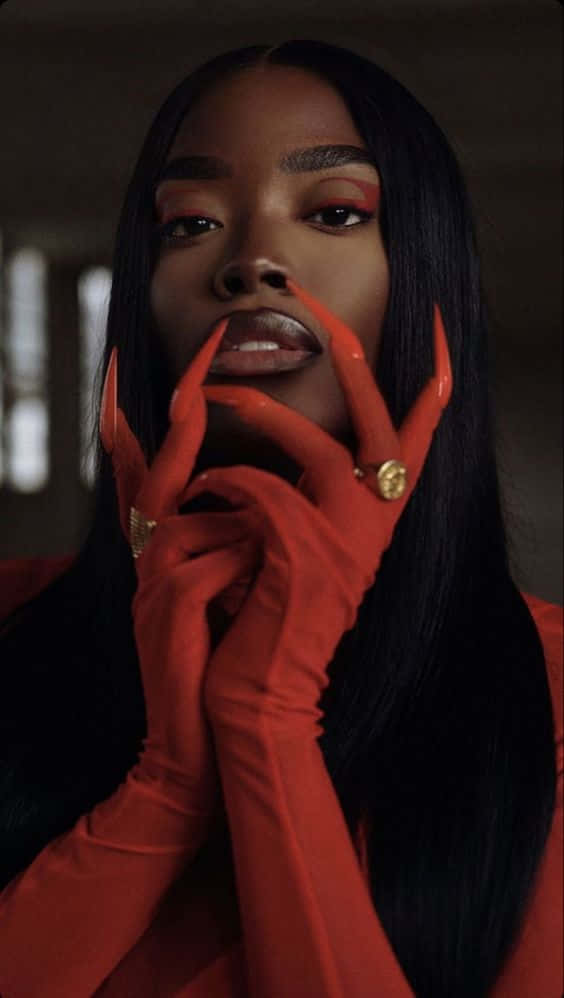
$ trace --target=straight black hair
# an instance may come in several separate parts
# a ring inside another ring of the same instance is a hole
[[[542,643],[528,608],[512,576],[494,447],[495,435],[487,322],[472,215],[456,158],[433,118],[400,83],[363,56],[320,41],[292,40],[273,47],[255,45],[219,55],[191,73],[164,102],[147,135],[126,196],[117,233],[103,371],[113,346],[119,346],[119,401],[150,462],[166,430],[168,400],[162,360],[155,341],[148,296],[153,264],[153,190],[181,120],[205,89],[234,72],[264,63],[304,68],[329,82],[341,95],[378,168],[382,186],[382,229],[392,284],[375,375],[397,427],[432,372],[432,305],[439,302],[448,336],[454,383],[452,398],[439,424],[422,474],[351,630],[344,635],[329,668],[330,682],[319,703],[324,713],[320,745],[352,837],[364,815],[370,820],[369,850],[372,901],[405,975],[418,998],[485,998],[519,939],[552,822],[556,791],[553,714]],[[135,581],[130,550],[120,530],[111,464],[99,446],[94,516],[89,533],[70,570],[6,622],[2,639],[3,713],[0,722],[0,826],[3,884],[26,867],[43,846],[116,789],[138,757],[147,726],[130,610]]]

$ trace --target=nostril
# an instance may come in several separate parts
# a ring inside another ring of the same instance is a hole
[[[224,281],[224,285],[229,294],[233,295],[245,289],[242,279],[238,275],[230,275],[225,277]]]
[[[272,272],[267,274],[263,275],[263,279],[267,280],[269,284],[273,287],[278,288],[286,288],[286,279],[285,275],[278,272]]]

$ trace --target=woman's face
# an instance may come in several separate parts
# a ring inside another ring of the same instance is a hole
[[[273,309],[291,315],[315,331],[324,351],[303,369],[243,377],[209,374],[204,384],[249,385],[303,414],[355,453],[355,442],[344,398],[332,365],[327,335],[319,323],[284,286],[285,274],[309,291],[355,331],[374,371],[389,288],[389,272],[378,220],[378,172],[370,162],[344,162],[319,169],[280,169],[279,160],[299,150],[332,145],[366,148],[342,98],[320,77],[299,68],[271,66],[243,70],[209,90],[185,116],[166,163],[194,156],[220,157],[230,175],[203,179],[187,176],[182,163],[156,188],[157,221],[165,226],[151,285],[151,308],[169,372],[171,391],[219,319],[237,310]],[[208,424],[194,473],[213,467],[245,463],[276,473],[295,484],[302,470],[279,447],[240,421],[234,409],[208,402]],[[194,214],[201,220],[179,221]],[[349,203],[338,209],[339,198]]]

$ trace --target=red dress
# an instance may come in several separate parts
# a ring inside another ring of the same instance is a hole
[[[0,998],[202,998],[232,998],[248,996],[244,955],[232,858],[212,837],[193,861],[178,849],[159,848],[136,855],[127,851],[103,852],[96,852],[96,826],[89,816],[82,816],[71,830],[47,845],[30,865],[6,887],[0,898]],[[544,646],[556,725],[556,752],[558,775],[557,807],[523,934],[493,993],[493,998],[561,998],[564,990],[562,884],[563,825],[562,608],[524,593]],[[43,587],[70,562],[70,558],[0,561],[0,619]],[[370,943],[377,952],[381,975],[379,998],[408,998],[413,995],[379,922]],[[362,829],[357,844],[361,877],[350,883],[343,905],[352,909],[350,891],[367,891],[368,874]],[[91,813],[113,818],[126,799],[123,786]],[[153,800],[152,822],[162,825],[166,839],[175,817]],[[365,936],[365,927],[351,925],[351,940]],[[337,798],[325,798],[338,808]],[[276,893],[271,893],[273,906],[277,905]],[[366,992],[373,993],[373,978]],[[358,994],[364,994],[360,977]]]

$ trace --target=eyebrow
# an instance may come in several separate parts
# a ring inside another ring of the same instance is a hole
[[[282,173],[295,174],[318,171],[354,163],[368,164],[376,168],[376,164],[369,151],[363,148],[350,145],[321,145],[313,147],[296,149],[282,157],[277,164],[278,168]],[[205,180],[229,178],[233,176],[233,170],[224,160],[213,156],[192,155],[173,159],[164,168],[157,181],[157,186],[166,180],[179,180],[186,179]]]

